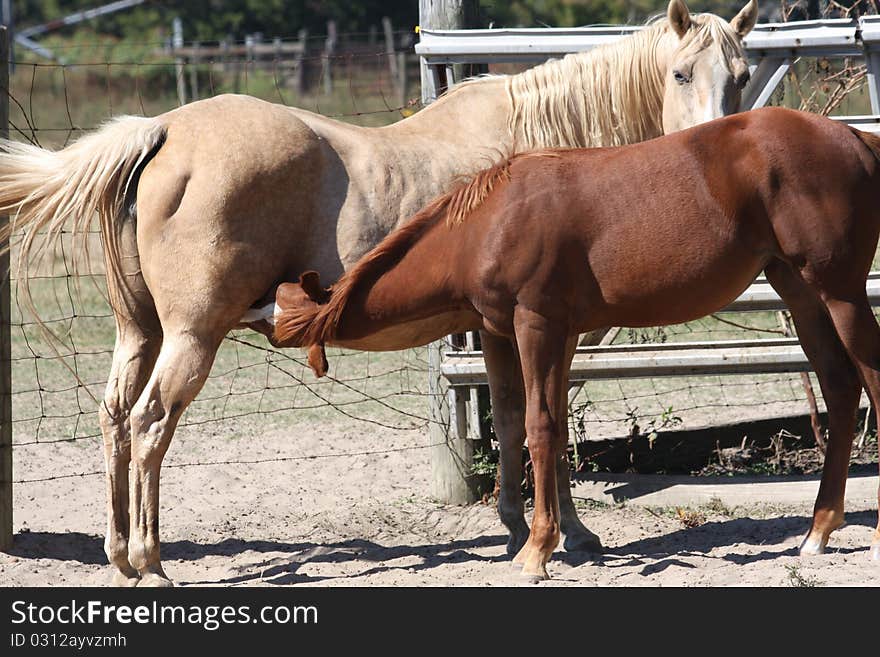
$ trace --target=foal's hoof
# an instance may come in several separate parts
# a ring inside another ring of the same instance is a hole
[[[173,582],[166,577],[155,573],[144,573],[137,584],[138,587],[170,588],[174,586]]]
[[[118,570],[114,570],[114,573],[111,579],[111,586],[128,588],[138,586],[140,579],[138,575],[131,576],[127,575]]]
[[[827,539],[824,539],[807,536],[802,543],[799,550],[800,556],[814,556],[824,554],[827,543]]]
[[[603,548],[600,538],[595,534],[586,529],[581,532],[576,533],[565,536],[563,546],[566,551],[580,551],[594,553],[603,553]]]

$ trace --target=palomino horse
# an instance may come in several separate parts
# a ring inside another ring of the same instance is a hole
[[[614,145],[639,141],[736,111],[748,72],[740,41],[754,25],[758,6],[751,0],[729,24],[714,15],[690,15],[683,0],[671,0],[666,18],[615,44],[544,64],[519,75],[485,77],[464,84],[414,116],[385,128],[364,128],[341,123],[305,111],[231,95],[196,102],[154,118],[123,117],[57,153],[5,141],[0,159],[0,211],[13,215],[9,232],[23,230],[20,265],[41,248],[51,248],[68,220],[83,235],[96,210],[100,216],[110,298],[117,324],[117,341],[105,396],[100,411],[107,471],[108,522],[105,548],[118,584],[171,584],[161,567],[159,544],[159,469],[179,418],[203,385],[223,338],[272,286],[312,268],[331,281],[434,196],[452,186],[456,176],[483,168],[502,152],[513,153],[527,148]],[[520,452],[504,447],[502,519],[511,531],[511,549],[517,549],[528,536],[518,486]],[[521,443],[522,423],[518,394],[502,376],[492,376],[495,416],[502,445]],[[568,547],[596,547],[596,539],[579,521],[565,487],[563,523]],[[510,348],[487,334],[484,348],[498,360],[501,374],[516,361]],[[567,480],[567,464],[560,464],[561,479]]]
[[[735,115],[644,143],[617,148],[540,151],[516,156],[477,175],[470,183],[440,197],[380,243],[334,285],[328,301],[320,295],[320,284],[279,286],[280,311],[275,315],[275,343],[319,349],[325,343],[366,350],[392,350],[425,344],[447,333],[481,329],[509,342],[520,358],[529,450],[535,471],[535,511],[529,539],[515,558],[529,577],[547,578],[545,565],[559,540],[560,514],[554,465],[565,445],[568,372],[578,333],[609,325],[639,327],[688,322],[726,306],[762,271],[791,310],[801,342],[819,381],[828,408],[830,440],[811,528],[801,547],[802,554],[823,552],[830,533],[844,522],[844,491],[859,396],[864,386],[877,410],[880,402],[880,332],[866,295],[865,283],[880,233],[880,138],[815,115],[775,108]],[[880,524],[872,541],[871,558],[880,561]],[[805,170],[834,172],[833,185],[821,176],[803,176]]]

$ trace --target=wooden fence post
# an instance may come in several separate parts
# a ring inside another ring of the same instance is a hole
[[[431,422],[429,429],[431,472],[431,485],[430,494],[432,498],[447,504],[469,504],[479,499],[481,492],[481,477],[473,473],[474,455],[480,440],[480,429],[478,419],[475,415],[478,407],[473,402],[471,389],[453,388],[449,386],[440,369],[445,351],[453,347],[452,336],[430,344],[428,348],[429,404],[429,418]]]
[[[7,250],[0,258],[0,329],[0,552],[12,549],[13,537],[12,434],[11,383],[11,312],[10,257]],[[8,138],[9,98],[9,34],[5,26],[0,26],[0,136]],[[4,224],[8,221],[8,217],[3,217],[0,223]]]
[[[307,89],[308,84],[307,69],[309,65],[308,38],[308,32],[305,28],[298,31],[298,39],[300,46],[300,50],[296,57],[296,61],[295,80],[294,84],[297,95],[302,96]]]
[[[191,101],[198,101],[200,97],[199,91],[198,72],[199,65],[201,61],[200,52],[200,42],[196,41],[193,45],[193,53],[190,62],[190,73]]]
[[[451,504],[467,504],[478,500],[481,492],[480,488],[483,478],[473,473],[474,455],[481,443],[479,395],[476,388],[451,388],[440,371],[444,353],[454,345],[461,347],[472,346],[473,337],[450,336],[446,339],[431,344],[428,348],[429,390],[429,417],[431,421],[429,433],[432,473],[431,496],[441,502]],[[427,29],[457,29],[476,26],[479,0],[419,0],[420,27]],[[422,100],[426,103],[433,101],[443,90],[437,88],[437,78],[421,63]],[[385,27],[387,40],[390,22]]]
[[[395,89],[399,106],[403,106],[405,102],[405,76],[402,80],[401,75],[405,75],[405,65],[405,61],[401,60],[396,51],[392,23],[390,17],[383,17],[382,22],[385,41],[385,51],[387,56],[389,72],[391,82]],[[401,72],[401,64],[404,68]]]
[[[326,95],[330,95],[333,90],[332,67],[332,58],[335,53],[337,44],[337,33],[336,22],[331,20],[327,24],[327,36],[325,41],[324,56],[322,61],[323,69],[322,73],[324,90]]]
[[[176,82],[178,101],[181,106],[186,104],[186,85],[184,77],[184,59],[176,53],[183,48],[183,35],[182,20],[178,17],[173,19],[172,30],[173,34],[172,41],[172,49],[175,53],[175,62]]]
[[[420,29],[433,29],[440,30],[474,28],[479,26],[479,0],[419,0]],[[437,98],[453,80],[448,80],[446,70],[440,67],[428,67],[422,59],[420,66],[422,93],[422,103],[427,104]],[[451,68],[457,69],[456,75],[461,76],[462,64]]]
[[[232,38],[228,37],[220,42],[222,66],[222,70],[224,74],[229,72],[231,70],[230,55],[231,44]]]

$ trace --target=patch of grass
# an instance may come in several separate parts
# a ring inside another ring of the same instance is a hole
[[[473,457],[473,463],[471,468],[471,472],[476,475],[486,475],[490,476],[494,479],[498,471],[498,453],[494,451],[483,452],[485,451],[477,451]]]
[[[707,503],[692,507],[682,506],[658,507],[646,507],[647,511],[656,517],[670,518],[677,521],[684,527],[689,529],[701,526],[707,522],[710,516],[720,516],[731,518],[736,516],[735,510],[729,507],[719,498],[715,497]]]
[[[576,509],[584,511],[604,511],[615,508],[622,508],[615,504],[610,504],[602,501],[582,498],[574,498],[573,501]]]
[[[785,565],[788,574],[787,579],[787,585],[793,587],[818,587],[824,584],[817,578],[801,574],[799,565]]]
[[[676,516],[680,523],[686,528],[690,529],[698,527],[706,523],[706,516],[700,511],[696,509],[680,508],[676,508]]]
[[[701,508],[710,514],[728,517],[736,517],[735,509],[727,506],[719,497],[712,497],[709,502],[701,506]]]

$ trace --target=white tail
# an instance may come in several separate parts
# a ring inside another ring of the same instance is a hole
[[[18,264],[21,279],[26,282],[32,255],[54,250],[65,226],[70,223],[78,249],[88,249],[85,237],[95,213],[99,215],[101,235],[108,267],[108,287],[112,301],[122,299],[124,295],[114,294],[127,284],[122,274],[119,236],[126,209],[124,205],[132,176],[147,156],[163,142],[166,130],[160,121],[153,118],[123,116],[110,121],[99,130],[81,138],[66,148],[55,152],[31,145],[0,139],[0,214],[10,214],[10,224],[0,229],[0,245],[7,250],[11,236],[20,234]],[[39,320],[25,283],[20,299]]]

